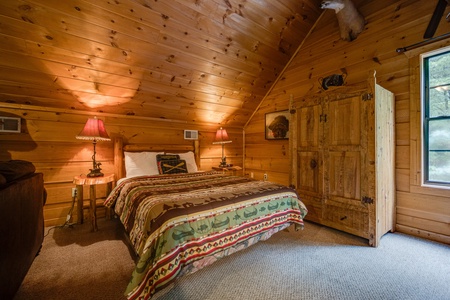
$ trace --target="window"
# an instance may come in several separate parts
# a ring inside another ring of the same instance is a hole
[[[422,140],[423,182],[425,185],[446,187],[450,188],[450,49],[448,47],[439,51],[432,52],[422,55]]]

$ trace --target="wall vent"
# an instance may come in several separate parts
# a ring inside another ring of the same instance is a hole
[[[2,132],[15,133],[20,133],[21,131],[21,118],[5,117],[0,116],[0,133]]]
[[[198,130],[184,130],[184,139],[189,140],[197,140],[198,138]]]

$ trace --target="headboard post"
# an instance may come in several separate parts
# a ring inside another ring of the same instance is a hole
[[[123,139],[119,137],[114,139],[114,166],[115,180],[117,180],[124,177],[124,162],[123,143]]]
[[[200,171],[201,167],[200,160],[200,156],[199,141],[199,140],[194,140],[194,150],[195,162],[196,160],[197,167]]]

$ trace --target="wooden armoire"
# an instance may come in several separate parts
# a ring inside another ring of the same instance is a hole
[[[376,84],[374,72],[365,83],[334,87],[296,99],[291,99],[290,143],[291,177],[291,185],[295,187],[301,199],[308,208],[307,220],[331,227],[368,239],[369,245],[377,247],[380,239],[386,232],[395,230],[395,183],[394,94]]]

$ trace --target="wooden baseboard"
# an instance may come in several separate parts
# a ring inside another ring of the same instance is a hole
[[[448,236],[431,232],[407,226],[396,224],[396,231],[407,234],[426,239],[446,244],[450,244],[450,236]]]

